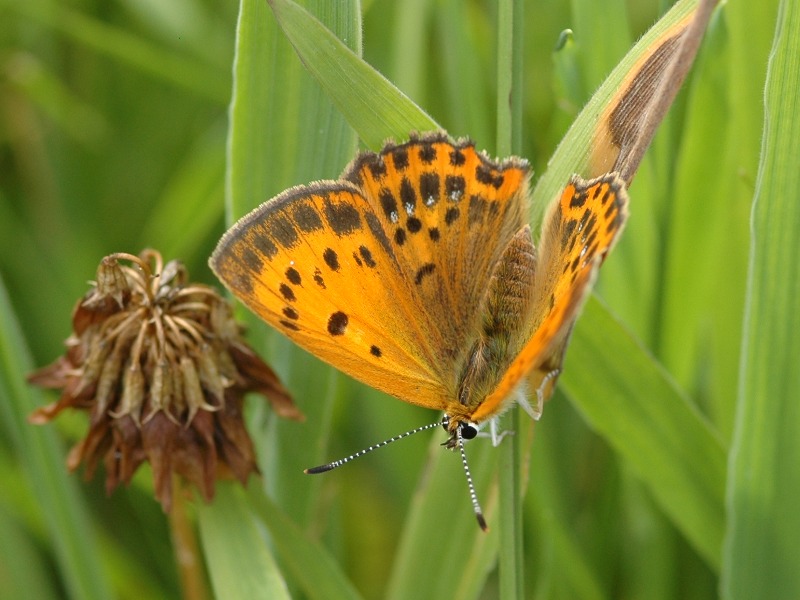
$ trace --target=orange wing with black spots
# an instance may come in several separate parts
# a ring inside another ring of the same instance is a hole
[[[558,375],[571,330],[601,264],[618,239],[626,222],[628,201],[624,182],[614,173],[588,181],[575,176],[565,188],[558,202],[552,204],[546,216],[536,262],[532,293],[532,303],[523,346],[506,368],[493,391],[481,401],[469,416],[474,422],[480,422],[500,412],[510,394],[526,377],[530,377],[534,388],[545,399],[550,395]],[[547,389],[538,389],[543,384]]]
[[[381,153],[363,153],[346,169],[341,179],[292,188],[253,210],[224,235],[210,260],[211,267],[228,288],[259,316],[303,347],[356,379],[411,403],[443,411],[456,395],[458,373],[477,330],[480,306],[495,261],[527,215],[527,163],[515,158],[497,164],[476,151],[470,142],[452,143],[442,134],[429,134],[400,145],[387,145]]]

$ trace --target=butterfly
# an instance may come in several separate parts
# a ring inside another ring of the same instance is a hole
[[[494,162],[467,140],[452,141],[444,131],[412,136],[406,143],[388,143],[379,153],[361,152],[337,179],[293,187],[254,209],[224,234],[210,260],[210,267],[231,292],[270,325],[313,354],[356,379],[408,403],[442,411],[448,448],[460,447],[464,464],[463,440],[475,437],[481,425],[499,415],[517,399],[536,417],[556,383],[571,330],[602,261],[618,239],[627,218],[627,195],[623,181],[614,173],[587,181],[575,175],[546,212],[537,249],[528,222],[530,166],[519,157]],[[515,391],[527,380],[535,391],[536,407],[532,407]],[[467,471],[473,503],[481,527],[486,528]],[[346,462],[349,458],[311,471],[318,472]]]

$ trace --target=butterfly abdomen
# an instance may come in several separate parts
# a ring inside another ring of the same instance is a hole
[[[525,225],[513,237],[507,245],[494,268],[482,306],[480,334],[474,343],[463,372],[459,386],[459,402],[468,407],[476,407],[497,384],[511,361],[517,354],[529,335],[527,324],[533,298],[536,255],[529,226]]]

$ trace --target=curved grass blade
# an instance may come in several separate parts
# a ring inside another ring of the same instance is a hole
[[[278,600],[289,600],[290,596],[282,575],[259,530],[258,526],[240,490],[236,489],[231,485],[218,485],[213,505],[198,505],[199,524],[203,547],[215,595],[218,599],[268,598]]]
[[[574,332],[561,382],[565,391],[594,428],[623,456],[639,478],[645,483],[662,509],[712,567],[719,569],[722,539],[725,526],[723,496],[725,477],[725,449],[708,423],[677,389],[663,370],[602,306],[593,298],[588,301]]]
[[[281,190],[298,183],[337,176],[354,154],[357,136],[298,61],[263,0],[244,0],[241,4],[238,28],[230,127],[228,137],[228,166],[226,176],[228,211],[231,222]],[[324,461],[333,404],[339,379],[320,367],[319,362],[278,336],[271,336],[269,344],[277,368],[295,395],[307,417],[305,424],[274,422],[259,439],[260,464],[267,475],[267,484],[280,505],[288,507],[289,513],[298,523],[308,523],[314,516],[317,496],[322,482],[319,478],[297,477],[304,467]],[[349,39],[360,53],[360,28],[357,2],[333,3],[322,1],[315,5],[336,30]],[[252,316],[253,329],[266,338],[267,329]],[[290,446],[296,448],[295,452],[282,454],[281,449]],[[268,419],[267,415],[257,413],[255,419]]]
[[[800,129],[800,2],[792,0],[781,2],[769,63],[765,99],[765,127],[762,140],[762,152],[752,214],[750,260],[736,423],[730,457],[727,498],[730,520],[726,538],[722,589],[724,598],[790,598],[800,596],[800,574],[795,560],[800,552],[797,533],[800,529],[800,515],[796,506],[800,488],[800,372],[797,367],[800,354],[800,315],[797,310],[800,275],[800,180],[797,145]]]
[[[272,541],[288,570],[292,572],[295,579],[309,598],[323,600],[356,600],[361,597],[328,552],[323,547],[309,539],[263,491],[255,486],[250,486],[248,493],[249,504],[256,510],[259,517],[268,527],[272,536]]]
[[[306,10],[290,0],[270,0],[270,4],[281,27],[307,69],[317,80],[337,107],[367,146],[374,150],[379,149],[387,138],[406,139],[412,130],[424,131],[440,129],[434,120],[412,102],[383,76],[360,58]]]

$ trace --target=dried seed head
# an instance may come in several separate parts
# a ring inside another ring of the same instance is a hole
[[[303,418],[272,370],[245,343],[227,302],[212,287],[189,283],[185,267],[175,260],[164,265],[158,252],[146,250],[138,256],[119,253],[104,257],[98,269],[96,282],[76,306],[73,316],[73,332],[66,342],[67,352],[52,364],[31,374],[28,380],[38,386],[63,390],[59,401],[36,410],[29,419],[36,424],[46,423],[68,406],[90,412],[90,427],[86,437],[71,450],[66,463],[72,471],[84,462],[90,478],[101,460],[107,472],[106,486],[109,493],[121,482],[128,483],[141,463],[150,462],[154,473],[156,496],[166,511],[171,507],[173,473],[193,483],[208,501],[213,495],[215,478],[232,475],[244,483],[250,473],[256,470],[253,447],[241,417],[244,394],[253,390],[265,396],[279,415],[294,419]]]

